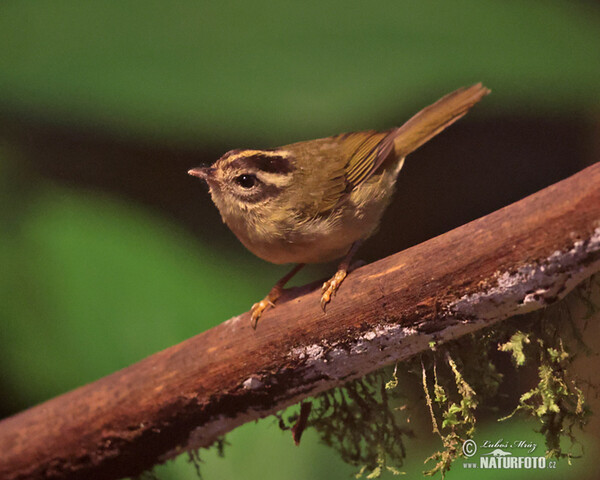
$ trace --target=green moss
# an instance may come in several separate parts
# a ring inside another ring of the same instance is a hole
[[[525,355],[523,351],[524,346],[530,343],[529,336],[521,331],[516,331],[511,337],[509,341],[503,344],[499,345],[498,350],[506,352],[510,352],[514,361],[518,366],[522,366],[525,362]]]
[[[545,456],[557,458],[566,457],[570,459],[574,455],[569,451],[565,453],[561,447],[561,438],[566,437],[571,440],[572,445],[577,442],[573,432],[573,426],[584,427],[590,412],[585,402],[582,390],[577,385],[575,379],[570,378],[569,367],[574,357],[566,351],[562,338],[557,337],[558,332],[553,332],[555,325],[545,325],[543,332],[547,335],[537,339],[537,345],[531,349],[532,362],[537,360],[538,384],[520,396],[518,405],[511,414],[498,420],[503,421],[518,413],[537,420],[540,426],[540,432],[545,435],[547,451]]]
[[[424,403],[419,406],[428,410],[434,432],[441,440],[442,448],[424,461],[434,464],[424,475],[445,474],[462,454],[462,443],[476,434],[477,418],[483,405],[497,417],[499,388],[503,379],[496,366],[503,353],[509,354],[518,373],[529,371],[536,373],[537,379],[532,388],[522,393],[513,412],[498,420],[504,420],[518,414],[534,419],[546,440],[546,456],[571,459],[576,457],[573,451],[577,444],[574,427],[583,427],[590,412],[586,405],[582,389],[569,371],[576,352],[591,353],[584,343],[582,333],[588,320],[599,311],[596,303],[600,295],[600,275],[583,283],[565,299],[543,310],[504,321],[492,327],[445,344],[431,343],[429,350],[410,360],[372,374],[315,397],[308,425],[316,429],[322,441],[337,450],[342,459],[358,468],[357,477],[376,478],[386,471],[399,475],[405,456],[405,439],[414,435],[408,424],[407,400],[400,392],[415,386],[418,379],[424,393]],[[299,416],[294,414],[285,419],[279,414],[281,428],[290,428]],[[571,441],[569,450],[565,450],[560,444],[564,437]]]
[[[434,462],[434,466],[423,474],[430,476],[438,472],[445,473],[450,467],[453,461],[459,454],[463,441],[474,434],[476,420],[475,413],[478,403],[475,391],[461,372],[456,362],[449,351],[442,347],[439,351],[444,351],[444,370],[449,368],[450,372],[444,371],[438,376],[438,355],[432,354],[427,360],[433,363],[433,402],[430,393],[427,370],[425,360],[421,358],[422,383],[427,406],[430,414],[434,433],[440,437],[444,449],[431,455],[425,462]]]

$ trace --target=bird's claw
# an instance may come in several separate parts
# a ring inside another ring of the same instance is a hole
[[[269,307],[273,307],[274,303],[267,298],[266,298],[252,305],[251,312],[251,321],[250,321],[252,329],[256,329],[257,324],[263,312]]]
[[[275,303],[274,303],[279,295],[272,292],[270,292],[269,295],[259,302],[255,303],[251,308],[251,321],[250,321],[252,329],[256,329],[259,320],[263,313],[266,309],[275,307]]]
[[[321,307],[324,312],[326,311],[326,306],[330,301],[332,296],[334,296],[345,278],[347,274],[346,270],[338,270],[334,276],[330,279],[325,282],[322,287],[322,295],[320,303]]]

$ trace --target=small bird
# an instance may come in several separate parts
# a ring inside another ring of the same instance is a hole
[[[372,130],[341,134],[330,137],[296,143],[273,149],[259,150],[249,149],[229,151],[211,166],[191,169],[187,172],[206,181],[213,201],[220,212],[223,221],[252,253],[265,260],[276,264],[293,263],[297,264],[290,272],[278,281],[266,297],[251,307],[251,325],[254,329],[266,308],[272,307],[280,296],[286,283],[307,263],[319,263],[343,258],[335,275],[322,286],[321,305],[323,311],[347,275],[352,258],[361,243],[376,231],[384,211],[390,202],[398,174],[403,165],[405,157],[464,115],[490,91],[480,83],[470,87],[458,89],[422,110],[400,127],[381,132]]]

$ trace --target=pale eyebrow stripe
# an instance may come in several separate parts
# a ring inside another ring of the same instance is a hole
[[[254,172],[259,180],[264,183],[280,187],[286,186],[290,184],[293,180],[293,176],[289,174],[277,173],[271,173],[258,170]]]
[[[242,158],[250,157],[260,155],[268,157],[279,157],[287,159],[291,156],[291,152],[287,150],[244,150],[240,151],[233,151],[235,152],[225,158],[231,161]]]

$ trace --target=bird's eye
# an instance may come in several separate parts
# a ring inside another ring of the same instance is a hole
[[[256,176],[252,174],[242,174],[235,178],[235,182],[243,188],[245,189],[249,189],[253,187],[257,184],[258,180]]]

